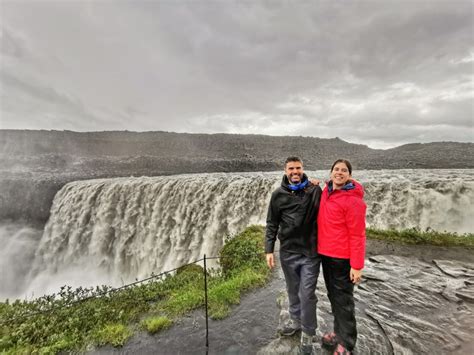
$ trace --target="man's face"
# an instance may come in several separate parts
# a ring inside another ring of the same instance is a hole
[[[301,162],[288,162],[285,167],[285,173],[290,183],[295,184],[302,182],[303,174],[303,167]]]

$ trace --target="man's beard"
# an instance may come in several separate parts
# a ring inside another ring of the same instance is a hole
[[[298,184],[302,182],[303,180],[303,174],[293,174],[289,176],[288,175],[288,179],[291,184]],[[293,177],[295,177],[298,176],[299,178],[299,180],[295,181],[292,180]]]

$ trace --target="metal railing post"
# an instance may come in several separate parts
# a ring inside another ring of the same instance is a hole
[[[205,301],[205,308],[206,328],[206,355],[208,352],[209,347],[208,328],[208,299],[207,280],[207,271],[206,258],[206,254],[204,254],[204,281]]]

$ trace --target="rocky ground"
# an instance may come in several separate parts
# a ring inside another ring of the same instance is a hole
[[[406,246],[378,241],[369,241],[364,281],[356,289],[355,294],[359,336],[356,350],[356,354],[474,354],[474,254],[472,250],[425,246]],[[205,345],[205,320],[202,310],[182,319],[170,329],[154,336],[142,333],[137,335],[121,349],[103,348],[91,351],[95,354],[119,353],[126,354],[192,354],[201,353],[220,354],[299,354],[299,337],[279,338],[276,332],[279,323],[288,317],[283,277],[279,268],[268,286],[245,296],[229,318],[219,321],[209,321],[209,349]],[[332,328],[332,318],[322,277],[318,285],[318,318],[319,322],[318,335]],[[315,340],[314,353],[330,354]]]

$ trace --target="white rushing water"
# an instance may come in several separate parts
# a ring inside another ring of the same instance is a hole
[[[66,185],[55,196],[50,216],[40,241],[31,236],[38,232],[11,227],[0,229],[2,241],[9,235],[10,247],[2,251],[2,278],[0,293],[2,298],[18,295],[36,296],[57,291],[61,285],[69,284],[74,286],[104,284],[119,285],[199,259],[205,254],[215,257],[227,236],[235,234],[250,224],[264,224],[268,202],[272,191],[279,185],[282,173],[223,173],[153,177],[108,179],[73,182]],[[366,191],[368,225],[380,228],[429,228],[464,233],[473,232],[474,170],[406,170],[356,171],[353,176],[364,184]],[[327,171],[308,172],[309,176],[325,180],[328,175]],[[20,261],[16,267],[6,267],[15,261]]]
[[[13,298],[23,295],[28,286],[28,277],[34,256],[41,237],[42,231],[31,227],[24,226],[20,224],[9,223],[0,225],[0,242],[2,246],[0,249],[0,299]]]

